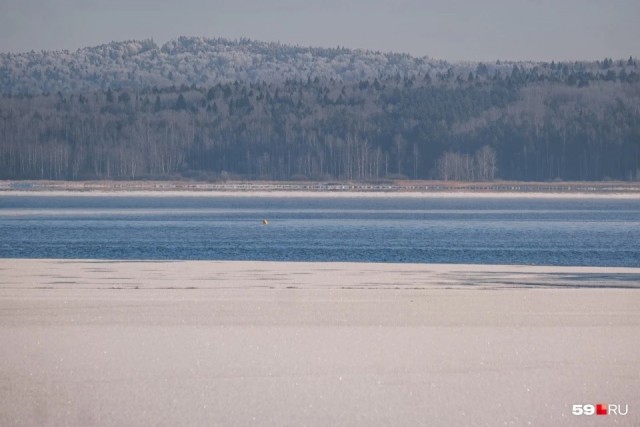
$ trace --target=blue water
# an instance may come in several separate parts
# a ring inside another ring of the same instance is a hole
[[[580,199],[394,198],[390,199],[370,198],[345,199],[194,197],[86,197],[0,196],[0,258],[146,259],[340,261],[563,265],[640,267],[640,200]],[[262,225],[262,218],[270,220],[268,225]]]

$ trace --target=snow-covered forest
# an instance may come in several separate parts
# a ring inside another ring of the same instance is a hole
[[[248,40],[209,39],[192,37],[181,37],[160,47],[151,40],[117,42],[70,52],[30,52],[18,54],[0,54],[0,89],[2,93],[23,94],[34,94],[62,92],[76,92],[112,89],[133,89],[148,86],[162,87],[188,85],[204,86],[237,81],[278,83],[291,79],[319,78],[328,80],[355,81],[400,73],[402,76],[429,73],[447,72],[449,66],[446,62],[412,57],[405,54],[385,53],[339,48],[326,49],[290,46],[277,43],[266,43]]]
[[[310,48],[242,40],[181,38],[159,47],[152,41],[128,41],[68,52],[34,52],[0,55],[0,178],[94,179],[99,178],[122,179],[188,177],[203,179],[376,179],[397,177],[466,180],[518,179],[523,180],[565,180],[640,179],[640,72],[636,58],[568,63],[452,63],[402,54],[343,49]]]

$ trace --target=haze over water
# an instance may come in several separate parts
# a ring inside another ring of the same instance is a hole
[[[89,197],[1,196],[0,201],[0,258],[47,258],[168,260],[172,259],[211,260],[338,261],[425,263],[513,264],[640,267],[640,200],[621,199],[447,198],[364,198],[186,197],[93,196]],[[268,225],[261,224],[264,217],[270,221]]]

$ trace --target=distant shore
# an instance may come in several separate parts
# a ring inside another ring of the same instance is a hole
[[[179,181],[0,181],[0,195],[97,195],[176,196],[233,196],[354,197],[358,196],[373,197],[383,196],[420,197],[595,197],[640,198],[640,183],[615,181],[607,182],[525,182],[507,181],[483,182],[415,181],[342,182],[338,181],[315,182],[241,181],[216,182]]]

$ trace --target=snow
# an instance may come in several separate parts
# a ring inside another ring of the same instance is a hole
[[[329,263],[212,262],[132,262],[0,259],[0,378],[0,425],[423,425],[567,425],[638,424],[640,365],[638,291],[640,269],[557,267]],[[602,418],[571,416],[571,404],[628,403],[629,416]],[[583,282],[596,288],[566,288]],[[635,289],[606,288],[624,283]],[[514,279],[525,286],[512,287]]]
[[[292,79],[305,80],[311,75],[326,79],[349,80],[364,78],[372,78],[398,73],[411,75],[427,72],[434,67],[444,72],[448,64],[434,61],[415,62],[412,56],[389,53],[384,54],[358,50],[311,48],[244,40],[210,39],[195,37],[181,37],[160,47],[150,40],[114,42],[99,46],[80,49],[74,52],[30,52],[15,54],[0,54],[0,92],[40,94],[44,92],[101,90],[105,87],[122,88],[138,88],[147,86],[152,82],[159,82],[162,86],[199,84],[203,81],[226,83],[251,76],[252,81],[278,82],[288,78]],[[126,74],[133,69],[139,70],[133,79],[113,77]],[[162,77],[170,72],[174,75],[173,81]],[[37,74],[47,76],[54,72],[55,76],[38,78]],[[242,74],[238,72],[237,67],[242,68]],[[159,70],[167,70],[161,76]],[[75,64],[75,72],[70,69]],[[363,77],[361,70],[367,71]],[[92,78],[95,72],[97,79]]]
[[[424,191],[389,192],[379,191],[301,191],[296,190],[286,191],[270,190],[266,191],[254,190],[241,191],[229,190],[218,191],[204,189],[200,191],[182,190],[163,190],[159,191],[149,190],[87,190],[82,189],[69,191],[61,190],[47,190],[43,191],[33,190],[10,190],[0,191],[0,196],[51,196],[59,197],[63,196],[86,197],[96,196],[145,197],[281,197],[308,198],[508,198],[531,199],[640,199],[640,193],[632,192],[609,193],[591,192],[557,192],[494,192],[490,191],[482,192],[456,191]]]

